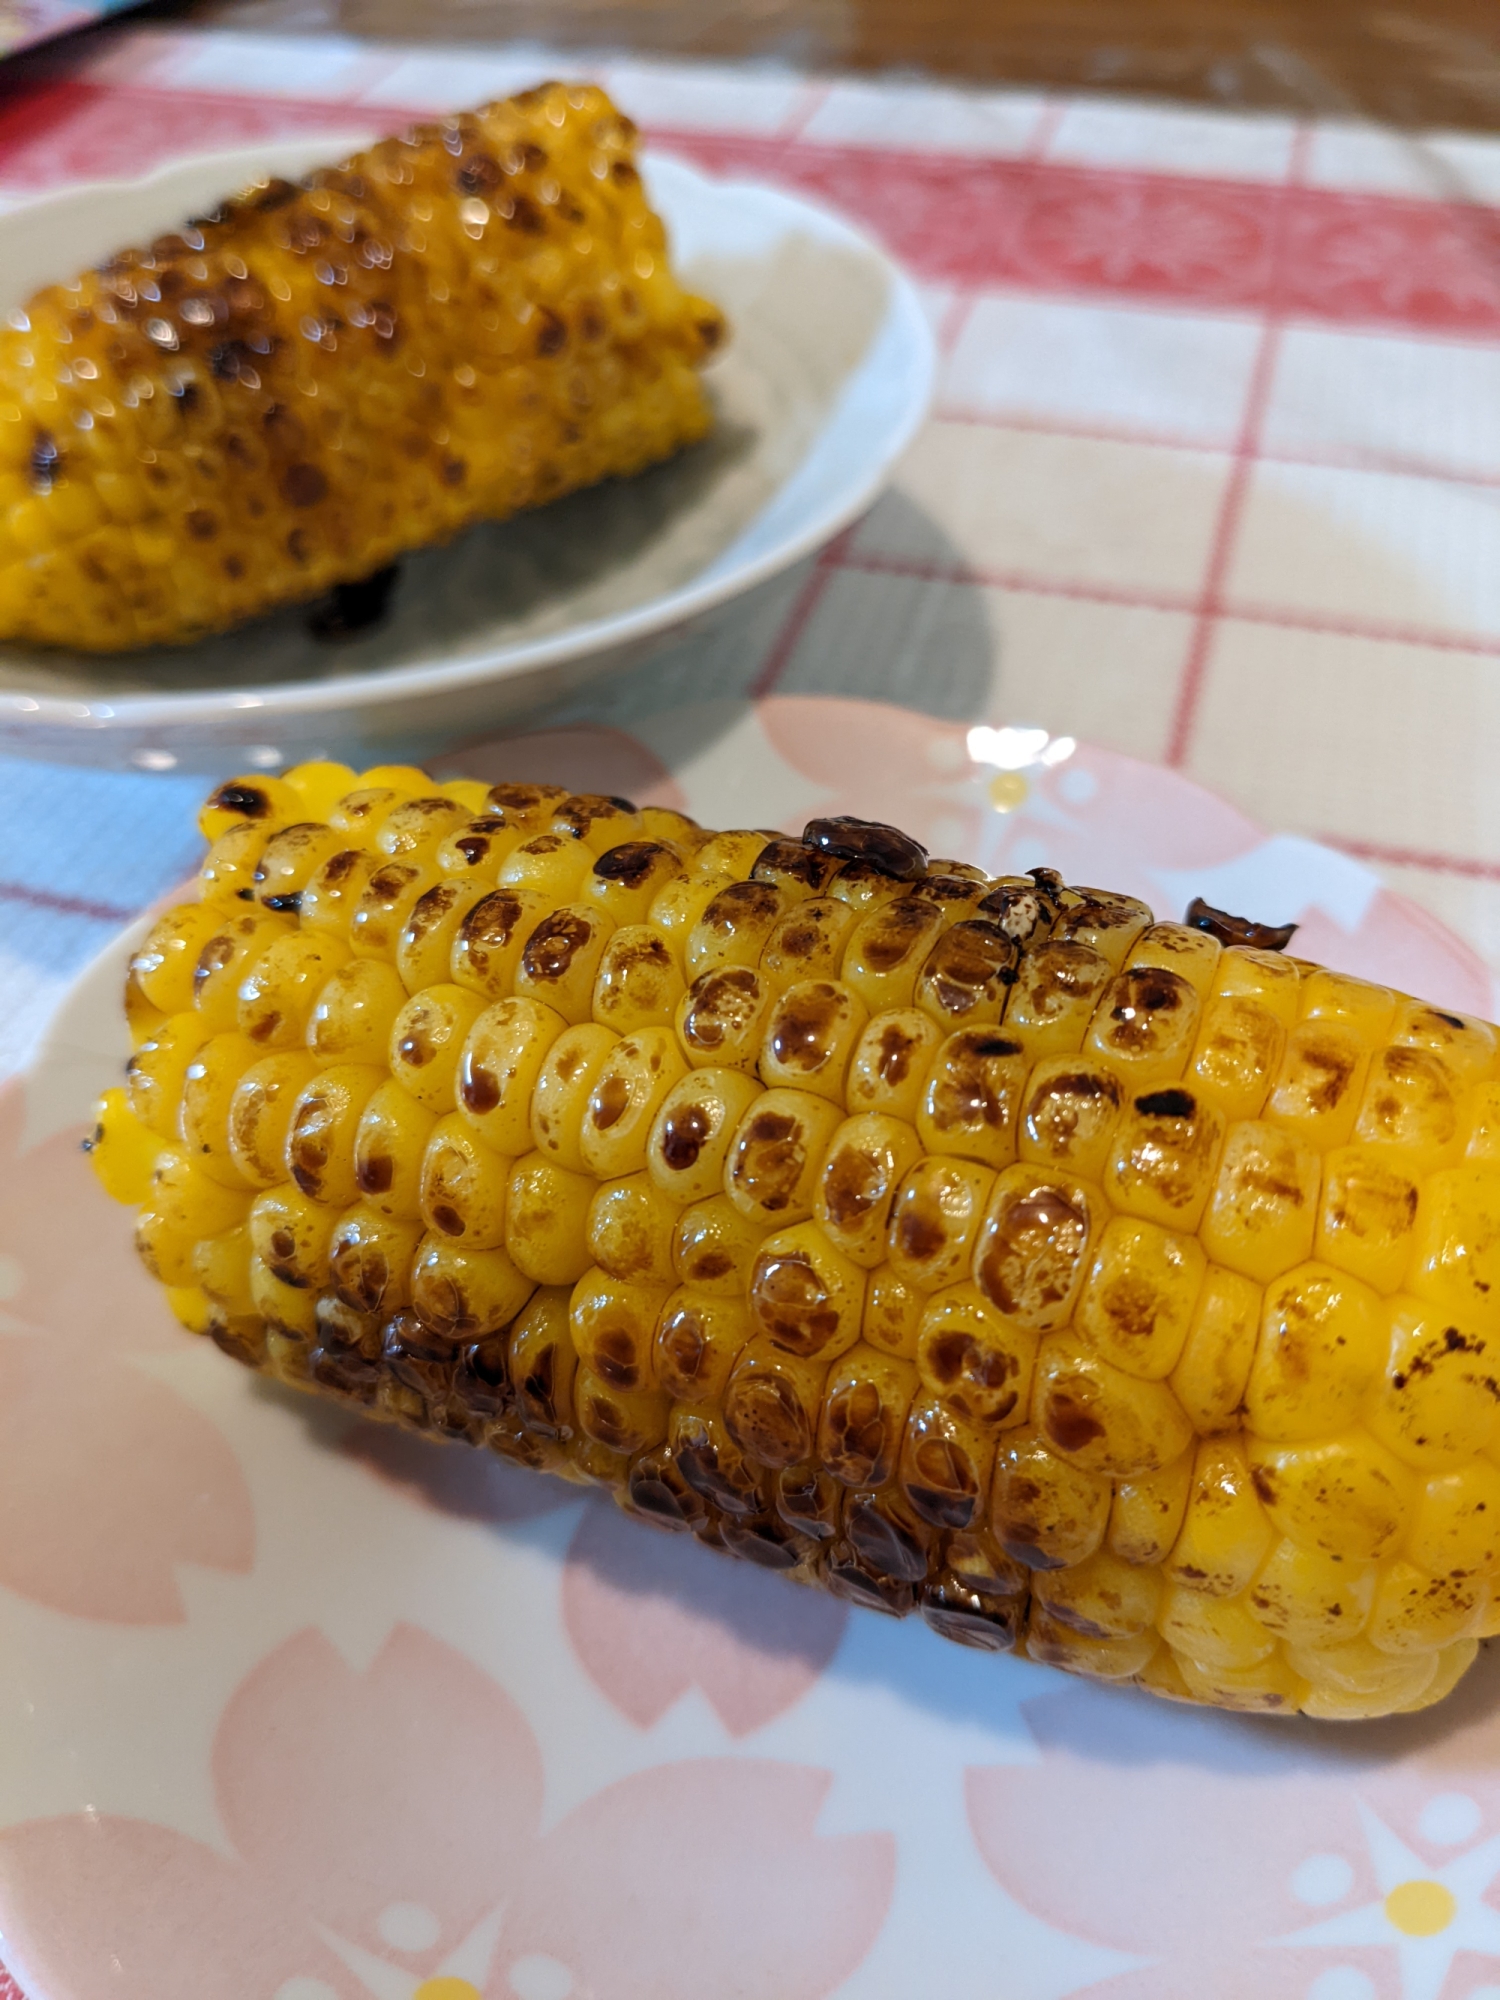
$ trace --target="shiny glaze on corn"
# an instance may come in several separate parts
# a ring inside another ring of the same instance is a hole
[[[206,807],[202,897],[163,916],[134,957],[126,997],[136,1043],[125,1088],[103,1101],[94,1158],[108,1187],[139,1206],[139,1249],[183,1321],[250,1366],[388,1419],[606,1487],[627,1510],[879,1610],[920,1614],[946,1636],[1200,1703],[1341,1718],[1423,1707],[1448,1691],[1500,1616],[1500,1040],[1495,1029],[1208,929],[1156,922],[1134,898],[933,862],[893,829],[815,821],[803,839],[707,833],[677,813],[535,785],[433,784],[418,770],[318,766],[224,785]]]
[[[399,554],[612,476],[633,473],[707,433],[711,414],[696,369],[724,332],[716,309],[680,290],[634,162],[633,129],[598,89],[553,85],[386,140],[301,182],[263,182],[182,229],[37,295],[0,330],[0,637],[106,651],[187,639],[376,573]]]

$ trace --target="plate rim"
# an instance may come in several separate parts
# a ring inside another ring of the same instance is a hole
[[[902,342],[903,374],[910,384],[903,409],[856,482],[814,510],[799,531],[717,578],[691,580],[630,609],[487,652],[472,648],[440,662],[382,666],[324,679],[266,684],[251,680],[185,693],[126,692],[114,699],[37,693],[20,688],[0,689],[0,726],[19,737],[45,729],[92,735],[154,727],[189,729],[253,715],[275,718],[382,708],[508,681],[538,670],[587,660],[670,632],[767,582],[827,543],[868,510],[931,410],[939,366],[936,339],[911,277],[874,238],[825,205],[761,180],[713,175],[671,150],[650,150],[645,161],[647,183],[657,174],[725,200],[776,209],[864,257],[881,274],[886,305],[874,339],[896,337]],[[318,134],[290,135],[259,145],[201,151],[161,163],[143,176],[74,183],[0,213],[0,241],[10,222],[124,190],[147,190],[186,168],[238,162],[245,173],[279,152],[348,144],[360,135],[348,128],[321,140]],[[775,489],[784,492],[795,466]]]

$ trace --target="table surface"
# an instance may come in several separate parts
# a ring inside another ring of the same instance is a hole
[[[1484,129],[1500,125],[1500,9],[1488,0],[1216,0],[421,0],[199,0],[175,12],[180,17],[276,31],[336,30],[391,39],[490,43],[530,37],[563,46],[615,47],[666,55],[777,59],[815,70],[896,68],[990,82],[1151,93],[1226,106],[1365,116],[1407,126],[1453,125]]]

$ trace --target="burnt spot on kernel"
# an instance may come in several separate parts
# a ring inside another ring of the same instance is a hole
[[[539,983],[560,981],[566,977],[577,954],[586,948],[596,934],[594,928],[584,917],[566,911],[556,913],[539,925],[528,940],[522,955],[522,968],[530,981]]]
[[[1169,1088],[1144,1094],[1135,1099],[1135,1110],[1143,1116],[1184,1119],[1196,1116],[1197,1100],[1187,1091],[1180,1088]]]
[[[835,1151],[825,1168],[822,1184],[822,1199],[830,1220],[840,1227],[849,1228],[864,1218],[891,1192],[890,1179],[883,1161],[875,1155],[854,1145],[844,1144]]]
[[[781,1067],[806,1073],[817,1071],[829,1061],[838,1025],[848,1012],[847,1001],[838,987],[828,982],[815,982],[798,990],[795,999],[787,997],[777,1009],[770,1038],[772,1055]]]
[[[685,1172],[696,1164],[703,1145],[710,1136],[712,1125],[707,1112],[701,1105],[689,1103],[673,1110],[664,1121],[660,1147],[662,1158],[672,1171]]]
[[[649,841],[628,841],[608,850],[595,861],[592,873],[602,880],[619,883],[626,888],[638,887],[649,879],[659,857],[669,856],[671,851],[661,843]]]
[[[1064,1452],[1082,1451],[1105,1435],[1105,1426],[1089,1408],[1076,1400],[1064,1390],[1054,1390],[1044,1408],[1042,1427],[1046,1436]]]
[[[1109,1039],[1125,1052],[1148,1049],[1156,1036],[1155,1017],[1172,1015],[1190,1006],[1194,1000],[1193,989],[1181,976],[1157,967],[1131,968],[1119,976],[1111,1009]]]
[[[802,837],[804,844],[841,859],[866,863],[895,880],[913,880],[925,872],[928,856],[925,847],[898,829],[882,823],[842,815],[811,820],[804,828]]]
[[[748,1025],[763,1000],[763,990],[758,975],[749,968],[724,968],[703,976],[693,986],[688,1010],[683,1023],[683,1036],[691,1046],[706,1051],[716,1050]]]
[[[288,467],[280,482],[282,496],[288,504],[297,507],[307,507],[317,504],[326,496],[328,485],[326,476],[320,468],[307,462],[299,462]]]
[[[739,1142],[733,1170],[736,1183],[765,1211],[774,1215],[787,1207],[794,1196],[806,1159],[800,1122],[788,1114],[765,1110],[754,1115]]]
[[[790,839],[776,839],[762,850],[751,871],[751,880],[772,882],[783,881],[796,882],[818,894],[837,870],[837,858]]]
[[[394,1174],[394,1161],[390,1156],[378,1153],[361,1155],[356,1164],[356,1182],[365,1194],[377,1194],[385,1192],[390,1188]]]
[[[44,429],[38,429],[34,436],[28,459],[30,482],[34,491],[42,495],[50,494],[61,472],[62,454],[52,433]]]
[[[268,817],[273,809],[269,793],[251,780],[232,780],[217,788],[207,802],[207,810],[232,813],[245,820],[254,821]]]
[[[915,896],[904,896],[885,905],[877,914],[874,922],[863,937],[860,948],[865,964],[874,973],[891,972],[906,960],[918,943],[926,941],[931,935],[936,917],[934,906]]]
[[[591,1100],[590,1117],[595,1129],[602,1131],[609,1129],[623,1116],[630,1102],[630,1091],[627,1081],[616,1073],[606,1077],[595,1091]]]
[[[899,1086],[910,1072],[912,1056],[920,1040],[897,1023],[889,1023],[881,1030],[877,1068],[882,1082],[891,1087]]]
[[[803,1251],[763,1254],[756,1264],[751,1285],[751,1301],[755,1316],[775,1346],[804,1358],[818,1354],[839,1329],[839,1312],[809,1256]]]

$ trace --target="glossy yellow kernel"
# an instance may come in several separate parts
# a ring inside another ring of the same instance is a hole
[[[1357,1719],[1417,1701],[1436,1670],[1435,1654],[1391,1654],[1374,1647],[1368,1639],[1357,1638],[1332,1646],[1287,1646],[1287,1663],[1310,1683],[1310,1694],[1303,1707],[1308,1714],[1327,1720]]]
[[[687,1206],[680,1214],[673,1238],[673,1266],[681,1283],[719,1295],[744,1299],[759,1246],[768,1232],[766,1223],[745,1216],[726,1194],[720,1193]]]
[[[229,1109],[228,1138],[230,1153],[243,1178],[253,1186],[270,1188],[286,1178],[285,1147],[292,1114],[302,1090],[318,1073],[318,1062],[304,1049],[288,1049],[262,1059],[244,1072],[234,1090]]]
[[[1411,1473],[1365,1431],[1353,1430],[1333,1438],[1305,1443],[1275,1443],[1249,1438],[1248,1450],[1257,1492],[1278,1531],[1310,1549],[1352,1560],[1377,1561],[1395,1552],[1407,1528],[1416,1499],[1416,1484]]]
[[[1241,1274],[1213,1265],[1206,1272],[1182,1351],[1169,1379],[1173,1392],[1197,1431],[1209,1435],[1239,1427],[1243,1414],[1243,1397],[1258,1340],[1263,1306],[1263,1290]]]
[[[922,1159],[904,1175],[893,1202],[887,1232],[887,1259],[895,1274],[922,1290],[937,1291],[958,1283],[968,1275],[981,1225],[986,1215],[996,1176],[987,1168],[967,1159],[938,1156]]]
[[[1225,1127],[1222,1115],[1181,1084],[1137,1094],[1124,1103],[1101,1184],[1112,1205],[1168,1228],[1191,1233],[1197,1229],[1214,1184]]]
[[[196,1281],[210,1300],[232,1318],[254,1317],[255,1304],[250,1282],[250,1269],[253,1250],[247,1220],[218,1234],[199,1238],[195,1244],[193,1258]]]
[[[1101,953],[1115,969],[1125,965],[1138,938],[1152,921],[1152,910],[1140,900],[1112,892],[1080,887],[1068,893],[1052,934],[1059,939],[1083,944]]]
[[[393,1218],[413,1220],[420,1214],[422,1169],[427,1143],[436,1122],[435,1115],[416,1101],[395,1079],[385,1079],[366,1101],[356,1129],[354,1144],[354,1175],[359,1194],[367,1203]]]
[[[1162,1581],[1156,1572],[1126,1564],[1104,1547],[1081,1563],[1062,1570],[1036,1572],[1032,1586],[1034,1600],[1044,1606],[1054,1621],[1086,1637],[1122,1639],[1154,1630],[1162,1594]]]
[[[1121,1637],[1089,1636],[1056,1618],[1044,1604],[1034,1599],[1028,1613],[1024,1645],[1028,1659],[1099,1680],[1132,1681],[1155,1653],[1158,1642],[1154,1633],[1148,1631]]]
[[[534,1281],[519,1270],[503,1248],[470,1250],[428,1233],[420,1240],[413,1262],[411,1305],[426,1327],[441,1338],[471,1340],[481,1338],[509,1322],[522,1309],[534,1289]]]
[[[1405,1281],[1405,1289],[1451,1315],[1462,1326],[1500,1335],[1500,1170],[1474,1163],[1432,1173],[1423,1181],[1420,1192],[1412,1262]]]
[[[346,844],[345,835],[330,826],[312,821],[300,821],[280,829],[269,838],[258,857],[252,876],[254,900],[268,910],[291,914],[299,910],[303,893],[311,880]]]
[[[192,1287],[196,1284],[195,1252],[199,1239],[196,1234],[176,1224],[149,1201],[137,1210],[134,1220],[133,1239],[136,1252],[146,1271],[161,1284],[169,1288]]]
[[[1032,1405],[1033,1421],[1054,1450],[1083,1468],[1114,1477],[1128,1477],[1166,1467],[1181,1455],[1193,1438],[1187,1418],[1164,1382],[1142,1380],[1114,1366],[1073,1332],[1047,1334],[1038,1348]]]
[[[1410,1298],[1397,1298],[1388,1305],[1389,1332],[1380,1391],[1365,1411],[1371,1432],[1402,1460],[1421,1469],[1447,1468],[1491,1447],[1500,1428],[1500,1340],[1476,1329],[1460,1327],[1449,1316]]]
[[[354,915],[360,905],[371,876],[376,872],[376,858],[362,848],[346,845],[323,864],[303,889],[298,914],[302,932],[327,935],[348,945]]]
[[[1441,1056],[1423,1047],[1396,1045],[1377,1050],[1371,1059],[1354,1125],[1354,1138],[1375,1150],[1393,1153],[1418,1174],[1427,1174],[1457,1158],[1460,1151],[1461,1123],[1458,1085]]]
[[[720,1193],[731,1142],[742,1119],[762,1092],[751,1076],[733,1069],[699,1068],[682,1075],[663,1098],[653,1120],[647,1144],[646,1168],[662,1195],[677,1205],[700,1202]]]
[[[142,1122],[134,1111],[124,1088],[114,1087],[102,1094],[96,1103],[94,1128],[87,1143],[92,1167],[110,1198],[125,1204],[138,1204],[146,1199],[156,1158],[162,1148],[163,1136]]]
[[[1490,1023],[1438,1009],[1424,1003],[1399,997],[1395,1018],[1389,1033],[1394,1044],[1427,1050],[1441,1059],[1448,1072],[1461,1087],[1477,1084],[1493,1073],[1500,1046],[1500,1035]]]
[[[549,908],[578,897],[595,858],[589,847],[567,835],[545,831],[520,842],[501,864],[498,880],[500,888],[526,891],[543,899]]]
[[[335,803],[328,816],[328,823],[347,835],[350,843],[374,851],[375,838],[384,819],[405,799],[427,789],[426,777],[413,772],[400,782],[363,776]],[[382,767],[394,771],[401,767]]]
[[[358,782],[356,773],[347,765],[329,760],[314,760],[291,767],[282,774],[283,780],[298,796],[304,817],[316,821],[325,821],[340,801]]]
[[[150,1004],[169,1016],[194,1005],[196,969],[202,950],[219,932],[229,915],[242,914],[235,905],[213,902],[182,902],[156,920],[130,960],[130,975]]]
[[[401,801],[383,819],[374,837],[373,845],[377,852],[393,860],[432,862],[443,842],[465,824],[472,815],[468,805],[452,797],[427,791]]]
[[[275,937],[248,966],[238,988],[236,1023],[242,1033],[267,1050],[302,1048],[312,1010],[325,984],[350,960],[347,948],[331,935],[297,929]]]
[[[819,1176],[813,1214],[826,1237],[856,1263],[871,1269],[885,1261],[887,1227],[899,1185],[923,1156],[920,1143],[911,1125],[889,1115],[869,1113],[846,1119],[834,1132]]]
[[[693,872],[670,880],[657,892],[647,912],[646,922],[665,942],[680,962],[684,961],[689,939],[703,913],[718,894],[736,879],[733,875],[717,870],[705,876],[697,872],[695,861]]]
[[[242,1075],[260,1056],[259,1048],[239,1034],[218,1034],[198,1045],[184,1071],[178,1131],[185,1146],[196,1162],[211,1177],[234,1189],[247,1184],[232,1154],[229,1137],[231,1104]]]
[[[1500,1165],[1500,1082],[1491,1081],[1474,1085],[1466,1092],[1464,1100],[1464,1159],[1469,1162],[1493,1166]]]
[[[1174,1584],[1220,1597],[1238,1596],[1251,1583],[1275,1537],[1256,1493],[1242,1440],[1229,1437],[1203,1441],[1197,1449],[1187,1504],[1180,1533],[1163,1568]]]
[[[1318,1155],[1290,1133],[1266,1122],[1251,1121],[1228,1128],[1215,1185],[1200,1229],[1200,1238],[1211,1259],[1262,1284],[1309,1256],[1315,1239],[1321,1171]]]
[[[956,1415],[987,1430],[996,1431],[1025,1422],[1028,1413],[1037,1347],[1037,1334],[1002,1315],[974,1285],[961,1283],[923,1300],[911,1349],[924,1389]],[[865,1333],[871,1343],[899,1352],[908,1351],[904,1340],[898,1345],[889,1325],[875,1325],[867,1314]],[[872,1290],[885,1274],[876,1272]]]
[[[330,1281],[337,1299],[355,1313],[388,1316],[402,1310],[410,1301],[413,1266],[421,1231],[419,1223],[393,1219],[361,1201],[343,1212],[333,1227],[328,1252]]]
[[[1116,1216],[1097,1243],[1092,1266],[1077,1305],[1074,1324],[1105,1358],[1132,1374],[1151,1380],[1170,1375],[1180,1358],[1208,1264],[1197,1241],[1136,1217]]]
[[[1187,981],[1202,999],[1215,991],[1223,948],[1210,934],[1195,927],[1168,922],[1151,924],[1139,934],[1129,949],[1126,961],[1128,969],[1158,969],[1171,971]]]
[[[829,1360],[851,1348],[860,1337],[866,1279],[864,1271],[839,1252],[810,1221],[768,1235],[758,1249],[747,1294],[753,1330],[787,1353]]]
[[[897,1477],[901,1492],[918,1516],[936,1528],[967,1532],[986,1516],[995,1456],[998,1446],[996,1431],[965,1418],[925,1388],[918,1377],[901,1438]],[[947,1559],[953,1565],[953,1549],[950,1543]],[[868,1348],[879,1354],[887,1350]]]
[[[1110,1512],[1111,1492],[1109,1480],[1058,1457],[1034,1430],[1006,1433],[999,1446],[992,1481],[989,1525],[997,1541],[1007,1553],[1031,1569],[1056,1568],[1085,1561],[1103,1542]]]
[[[248,1226],[253,1254],[282,1285],[314,1295],[329,1280],[328,1250],[338,1212],[287,1183],[256,1196],[249,1213]]]
[[[596,1185],[587,1220],[588,1244],[593,1261],[612,1276],[655,1287],[671,1287],[677,1282],[671,1254],[675,1228],[681,1205],[660,1190],[650,1175],[643,1171]]]
[[[1196,1041],[1201,1005],[1193,986],[1177,973],[1148,966],[1118,974],[1099,998],[1083,1044],[1084,1053],[1112,1066],[1128,1096],[1143,1094],[1181,1078]]]
[[[187,1070],[209,1036],[207,1025],[195,1011],[174,1014],[155,1027],[148,1038],[137,1046],[126,1063],[126,1094],[132,1111],[139,1121],[162,1138],[174,1140],[180,1136],[179,1117]]]
[[[584,1365],[580,1365],[572,1387],[577,1425],[584,1436],[614,1452],[630,1457],[650,1449],[665,1439],[670,1408],[667,1397],[649,1387],[625,1391]]]
[[[841,980],[856,992],[871,1014],[915,1006],[918,978],[937,939],[944,928],[942,914],[935,904],[907,893],[886,902],[859,919],[847,938],[841,969]]]
[[[1168,1465],[1115,1482],[1108,1529],[1108,1546],[1121,1560],[1139,1566],[1159,1567],[1166,1559],[1178,1538],[1191,1491],[1195,1457],[1191,1448]]]
[[[1113,978],[1111,960],[1085,943],[1064,941],[1033,947],[1025,953],[1003,1022],[1007,1036],[1020,1041],[1030,1064],[1055,1056],[1079,1056],[1099,1001]]]
[[[759,963],[760,973],[777,993],[804,980],[836,979],[839,975],[848,935],[856,919],[851,906],[835,897],[821,895],[798,901],[785,911],[766,937]]]
[[[511,1160],[494,1152],[459,1113],[451,1112],[439,1117],[428,1138],[422,1160],[419,1187],[420,1214],[427,1230],[475,1249],[496,1248],[506,1240],[506,1196]]]
[[[1213,987],[1214,998],[1247,998],[1266,1008],[1284,1028],[1290,1028],[1300,1016],[1302,1000],[1302,968],[1299,961],[1276,952],[1250,947],[1226,947],[1217,963]]]
[[[702,879],[721,874],[733,881],[749,878],[760,855],[776,836],[757,829],[712,832],[693,857],[693,872]]]
[[[1371,1644],[1381,1651],[1400,1654],[1431,1652],[1480,1633],[1491,1599],[1492,1585],[1481,1577],[1430,1576],[1399,1558],[1380,1569],[1365,1633]]]
[[[621,1035],[645,1026],[672,1025],[687,988],[676,958],[661,937],[646,924],[626,924],[615,930],[606,943],[598,965],[591,1000],[592,1018]]]
[[[1397,1291],[1412,1260],[1420,1186],[1405,1162],[1392,1158],[1389,1151],[1372,1145],[1356,1145],[1332,1151],[1325,1159],[1315,1254],[1385,1293]]]
[[[608,1029],[590,1022],[568,1028],[549,1046],[538,1071],[531,1099],[530,1127],[534,1147],[570,1173],[582,1173],[587,1169],[582,1149],[583,1130],[594,1084],[620,1039]]]
[[[306,1045],[321,1063],[386,1063],[392,1028],[408,997],[395,968],[382,959],[355,958],[342,965],[320,989],[307,1019]]]
[[[1121,1087],[1112,1071],[1099,1062],[1076,1055],[1056,1055],[1035,1063],[1025,1079],[1017,1136],[1019,1158],[1028,1163],[1050,1166],[1095,1182],[1101,1179],[1108,1161],[1123,1098]]]
[[[1273,1011],[1259,1000],[1233,994],[1214,998],[1206,1008],[1187,1078],[1200,1102],[1213,1107],[1230,1122],[1259,1116],[1284,1055],[1286,1028]]]
[[[1258,1621],[1279,1638],[1296,1645],[1336,1644],[1358,1635],[1365,1629],[1384,1571],[1374,1563],[1329,1554],[1283,1537],[1273,1543],[1248,1591],[1247,1600]]]
[[[1338,1022],[1351,1028],[1368,1045],[1384,1039],[1395,1021],[1396,997],[1389,989],[1346,975],[1315,967],[1310,970],[1302,986],[1302,1014],[1304,1019]]]
[[[1266,1290],[1260,1336],[1245,1395],[1248,1426],[1261,1438],[1308,1441],[1349,1427],[1370,1389],[1380,1376],[1388,1344],[1388,1320],[1379,1298],[1369,1287],[1330,1266],[1309,1262],[1278,1278]]]
[[[872,1344],[895,1353],[915,1355],[920,1324],[930,1296],[901,1278],[886,1264],[872,1270],[867,1287],[862,1335]]]
[[[455,1087],[461,1058],[468,1035],[484,1009],[480,998],[463,987],[450,983],[428,987],[404,1002],[390,1025],[386,1056],[392,1076],[429,1110],[441,1116],[455,1104]]]
[[[915,1125],[923,1146],[931,1153],[958,1156],[998,1170],[1015,1160],[1017,1119],[1026,1083],[1025,1061],[1018,1043],[996,1027],[963,1027],[946,1037],[934,1057],[922,1087]]]
[[[598,905],[617,926],[645,925],[652,903],[667,884],[685,875],[685,865],[679,852],[672,845],[656,840],[624,840],[598,851],[580,890],[584,900]]]
[[[679,1002],[674,1024],[678,1041],[693,1067],[731,1067],[751,1073],[757,1069],[765,1023],[773,998],[771,989],[756,971],[743,967],[728,967],[697,977]]]
[[[728,1297],[690,1285],[675,1289],[661,1310],[653,1337],[653,1360],[657,1380],[664,1392],[679,1402],[720,1408],[731,1369],[753,1334],[743,1297]]]
[[[770,882],[743,879],[723,887],[705,906],[687,936],[684,953],[684,972],[690,983],[707,973],[730,967],[757,968],[767,939],[790,904],[787,894]]]
[[[795,1355],[762,1336],[753,1338],[741,1352],[732,1369],[725,1393],[724,1422],[731,1438],[754,1464],[776,1471],[805,1464],[813,1455],[818,1419],[829,1364],[826,1358]]]
[[[574,1285],[592,1265],[588,1221],[596,1185],[591,1177],[569,1171],[541,1152],[531,1151],[516,1162],[509,1176],[504,1244],[515,1266],[540,1285]]]
[[[1157,1620],[1158,1631],[1180,1657],[1202,1668],[1240,1670],[1249,1668],[1270,1657],[1278,1642],[1256,1619],[1243,1596],[1216,1597],[1169,1582],[1164,1592]]]
[[[359,1192],[355,1168],[355,1143],[362,1116],[373,1094],[387,1079],[384,1071],[365,1064],[333,1064],[319,1071],[302,1089],[293,1106],[287,1132],[285,1159],[289,1177],[308,1196],[339,1209],[352,1204]]]
[[[1500,1469],[1487,1459],[1476,1459],[1452,1470],[1434,1474],[1420,1487],[1402,1552],[1411,1563],[1435,1577],[1452,1574],[1492,1576],[1500,1569]]]
[[[516,997],[528,997],[551,1007],[572,1024],[591,1019],[594,990],[603,955],[613,930],[613,921],[604,910],[585,902],[561,903],[536,923],[526,941],[515,971]]]
[[[559,1286],[542,1286],[536,1291],[509,1328],[508,1374],[517,1399],[517,1409],[528,1431],[558,1439],[567,1436],[573,1420],[574,1409],[572,1392],[577,1363],[569,1325],[569,1289]]]
[[[1336,1017],[1305,1020],[1289,1032],[1283,1055],[1262,1116],[1306,1144],[1324,1152],[1346,1143],[1351,1136],[1368,1066],[1368,1043]]]
[[[825,1099],[803,1091],[780,1089],[765,1092],[750,1105],[735,1129],[724,1171],[724,1190],[746,1217],[776,1227],[801,1221],[812,1215],[821,1167],[841,1118],[840,1109]]]
[[[262,823],[244,821],[230,827],[213,844],[197,872],[204,901],[222,906],[241,900],[250,900],[254,894],[254,871],[260,855],[275,829]]]
[[[670,1030],[659,1026],[640,1030],[615,1042],[594,1078],[580,1132],[580,1151],[585,1168],[601,1179],[612,1179],[645,1169],[650,1136],[658,1111],[674,1086],[687,1074],[688,1067]]]

